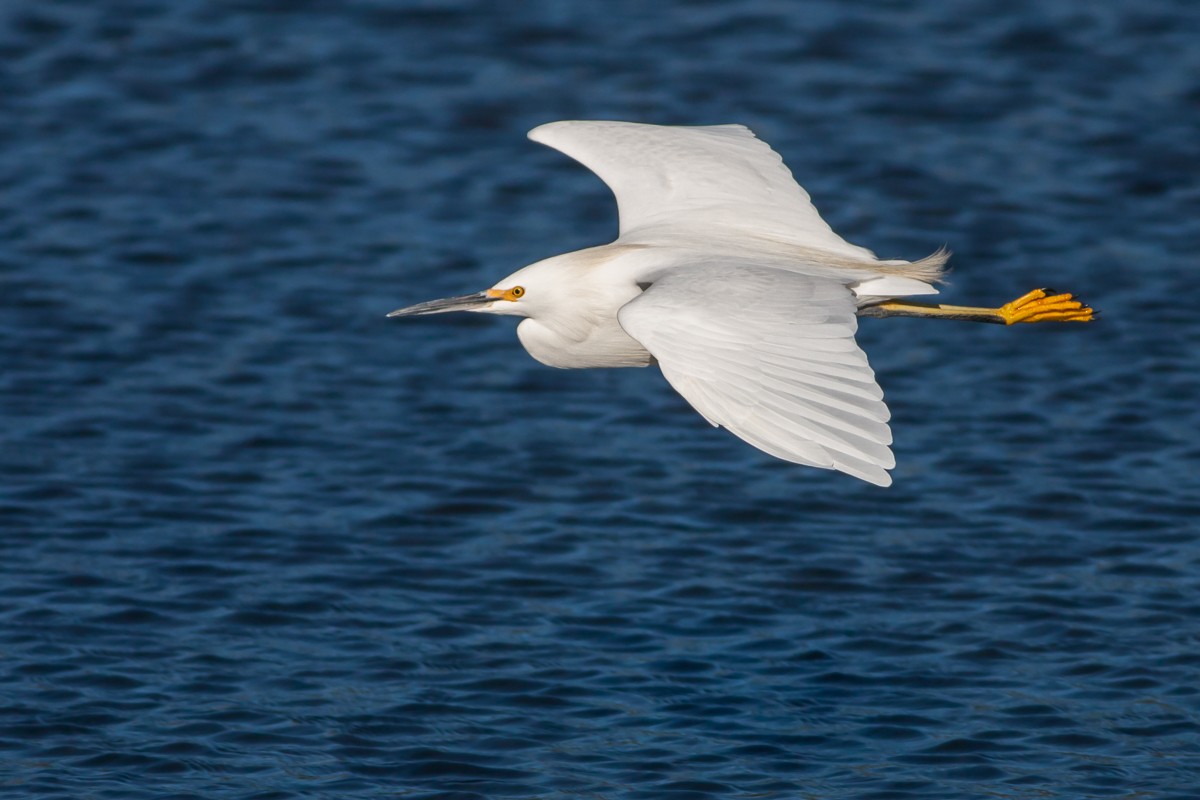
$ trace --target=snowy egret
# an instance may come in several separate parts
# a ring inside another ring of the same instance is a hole
[[[676,127],[609,121],[560,121],[534,128],[528,137],[565,153],[596,173],[616,194],[620,236],[612,243],[557,256],[524,267],[483,292],[422,303],[390,312],[389,318],[464,310],[518,316],[517,336],[534,360],[559,368],[658,366],[671,385],[712,425],[724,427],[758,449],[789,462],[840,471],[880,486],[891,484],[890,414],[866,357],[856,343],[857,316],[911,316],[1002,323],[1091,320],[1093,311],[1070,295],[1036,290],[996,309],[907,302],[898,297],[934,294],[949,254],[942,249],[919,261],[878,260],[871,251],[849,243],[831,231],[777,154],[743,125]]]

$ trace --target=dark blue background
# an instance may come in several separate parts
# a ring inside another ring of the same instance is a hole
[[[1200,16],[1192,0],[674,3],[7,0],[0,16],[0,793],[46,797],[767,798],[1195,798],[1200,784],[1200,483],[1197,258],[1200,241]],[[774,461],[702,422],[653,370],[554,372],[527,358],[506,321],[468,315],[399,322],[382,316],[402,304],[481,289],[528,262],[613,237],[612,196],[582,167],[523,138],[533,125],[564,117],[749,124],[781,152],[837,231],[887,257],[919,258],[943,243],[955,251],[948,302],[998,304],[1040,284],[1079,292],[1105,314],[1097,325],[1008,328],[867,319],[860,334],[892,406],[899,464],[891,490]]]

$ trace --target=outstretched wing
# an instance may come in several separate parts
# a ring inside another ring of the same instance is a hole
[[[722,426],[758,449],[787,461],[841,471],[878,485],[889,486],[895,461],[890,449],[889,412],[865,355],[854,340],[857,324],[853,294],[839,281],[746,264],[726,264],[679,268],[667,274],[618,311],[619,324],[655,357],[669,383],[714,426]]]
[[[672,232],[705,234],[717,229],[732,229],[860,258],[873,258],[872,252],[842,240],[820,217],[809,196],[795,181],[779,155],[741,124],[698,127],[661,126],[611,121],[560,121],[539,126],[529,133],[529,138],[561,151],[595,172],[612,190],[618,202],[621,237],[644,232],[656,226],[668,226]]]

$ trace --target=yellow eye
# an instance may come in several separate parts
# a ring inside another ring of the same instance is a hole
[[[520,286],[516,286],[509,290],[509,296],[513,299],[517,299],[521,297],[525,294],[525,289]]]

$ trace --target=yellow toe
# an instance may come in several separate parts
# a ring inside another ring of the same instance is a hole
[[[1045,289],[1036,289],[1001,307],[998,311],[1006,324],[1042,322],[1054,321],[1059,322],[1090,322],[1094,316],[1094,310],[1069,293],[1049,294]]]

